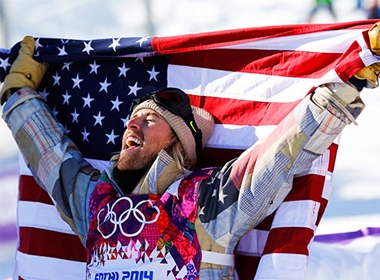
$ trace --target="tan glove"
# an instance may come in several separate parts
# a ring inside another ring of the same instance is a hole
[[[34,60],[33,58],[35,42],[33,37],[29,36],[26,36],[21,43],[21,47],[19,51],[19,55],[13,63],[9,73],[6,77],[2,88],[0,94],[1,105],[10,97],[11,93],[11,89],[16,89],[24,87],[29,87],[35,89],[38,87],[46,71],[47,67],[46,63],[40,63]]]
[[[354,75],[357,78],[362,80],[366,80],[372,84],[374,88],[378,87],[378,80],[380,73],[380,63],[376,63],[371,65],[370,65],[362,69]],[[379,22],[377,23],[376,23],[369,29],[368,34],[370,42],[370,48],[375,55],[380,55],[380,22]]]
[[[372,84],[374,88],[378,87],[378,80],[380,73],[380,63],[374,63],[374,64],[367,66],[359,71],[354,75],[355,77],[362,80],[366,80]]]
[[[380,55],[380,22],[377,22],[370,28],[368,32],[370,43],[370,47],[373,52],[377,55]]]

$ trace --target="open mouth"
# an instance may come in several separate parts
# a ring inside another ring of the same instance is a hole
[[[131,137],[127,137],[126,141],[125,145],[126,143],[126,149],[140,147],[142,144],[142,142],[137,138],[133,136],[129,136]]]

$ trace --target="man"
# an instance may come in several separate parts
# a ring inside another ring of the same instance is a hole
[[[314,6],[312,10],[310,11],[309,16],[308,22],[311,23],[315,22],[314,21],[314,18],[315,16],[320,10],[327,9],[333,21],[337,21],[337,17],[335,11],[333,7],[333,1],[331,0],[315,0]]]
[[[88,252],[87,275],[89,279],[226,279],[233,276],[233,250],[243,234],[254,227],[277,208],[291,189],[293,177],[308,169],[313,161],[327,149],[335,138],[347,124],[354,122],[364,107],[356,87],[346,84],[331,84],[320,86],[300,103],[288,117],[264,140],[257,143],[236,159],[219,168],[209,168],[191,172],[205,144],[212,133],[213,123],[212,116],[204,110],[190,106],[187,96],[180,89],[169,88],[152,93],[133,102],[120,153],[114,158],[115,164],[101,174],[85,161],[71,140],[65,135],[65,131],[35,90],[44,75],[47,66],[33,60],[34,39],[26,36],[21,45],[20,53],[4,83],[1,93],[1,101],[5,103],[3,117],[8,124],[30,169],[37,181],[52,197],[62,217],[78,235]],[[368,67],[358,77],[372,81],[373,71]],[[363,83],[355,78],[351,81],[358,85]]]

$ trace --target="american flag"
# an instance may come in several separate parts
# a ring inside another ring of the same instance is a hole
[[[68,134],[89,161],[101,169],[108,165],[112,154],[119,151],[131,100],[156,89],[168,86],[181,88],[188,94],[193,105],[204,108],[216,117],[215,131],[207,145],[199,166],[220,166],[226,161],[235,157],[258,140],[266,136],[315,86],[328,82],[340,82],[345,81],[363,67],[378,61],[368,49],[366,32],[376,21],[358,21],[348,23],[276,26],[241,29],[166,37],[114,38],[87,40],[36,38],[35,59],[49,63],[48,70],[38,90],[66,129]],[[252,279],[255,274],[257,279],[280,278],[302,279],[306,275],[309,248],[328,201],[338,145],[337,141],[312,167],[307,174],[297,177],[292,191],[277,211],[244,237],[236,250],[236,263],[241,279]],[[20,159],[20,193],[18,211],[19,243],[16,259],[16,273],[20,279],[83,279],[85,274],[85,252],[80,242],[65,223],[61,221],[48,195],[37,186],[24,162]],[[9,50],[0,50],[0,81],[3,81],[18,53],[19,43]]]

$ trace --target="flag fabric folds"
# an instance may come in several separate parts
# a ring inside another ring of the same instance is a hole
[[[376,21],[358,21],[354,22],[331,24],[305,24],[251,28],[166,37],[114,38],[87,40],[44,38],[36,38],[35,59],[50,64],[38,91],[86,158],[100,170],[109,165],[110,156],[119,151],[131,100],[154,90],[168,86],[182,88],[189,96],[192,104],[204,108],[215,117],[215,132],[208,143],[198,166],[220,166],[226,161],[235,157],[258,140],[266,136],[314,87],[327,82],[343,82],[365,66],[379,61],[368,48],[366,32]],[[316,160],[308,173],[296,178],[293,189],[277,211],[244,237],[236,249],[236,264],[240,279],[252,279],[256,274],[256,279],[282,278],[303,279],[306,275],[310,244],[315,236],[315,231],[327,205],[338,146],[337,140],[322,157]],[[16,275],[21,279],[37,278],[42,279],[84,279],[86,253],[79,240],[65,223],[61,221],[48,195],[37,186],[21,157],[18,214],[19,242],[16,257]],[[0,81],[3,81],[18,53],[19,43],[9,50],[0,49]]]

